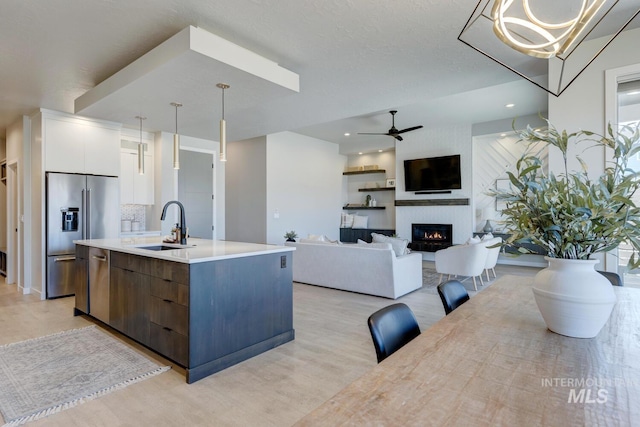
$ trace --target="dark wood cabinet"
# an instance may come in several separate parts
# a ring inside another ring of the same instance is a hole
[[[168,357],[184,366],[188,366],[189,307],[189,285],[175,282],[165,279],[154,277],[151,280],[150,315],[151,341],[150,346]]]
[[[111,326],[134,339],[148,346],[182,365],[187,366],[188,344],[188,329],[189,267],[185,264],[117,252],[112,252],[111,267],[111,293],[110,298]],[[184,336],[166,340],[167,332],[177,333]],[[174,278],[184,283],[172,282]]]
[[[112,267],[110,273],[111,277],[110,292],[110,325],[135,340],[149,346],[149,313],[150,297],[149,293],[150,285],[150,276],[129,270],[125,270],[117,267]]]
[[[120,332],[186,368],[187,382],[191,383],[261,353],[294,339],[293,320],[292,252],[271,253],[187,264],[110,250],[108,310],[110,315],[108,324]],[[82,304],[82,295],[77,295],[76,305]],[[77,250],[83,251],[89,247],[77,245]],[[89,294],[89,307],[93,296]]]
[[[356,243],[358,239],[371,243],[372,239],[371,233],[384,234],[382,235],[391,236],[395,234],[395,230],[389,229],[368,229],[346,228],[340,228],[340,241],[344,243]]]

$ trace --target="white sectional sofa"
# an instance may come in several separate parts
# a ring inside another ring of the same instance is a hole
[[[315,243],[287,242],[284,244],[297,248],[293,253],[293,280],[297,282],[395,299],[410,292],[422,287],[422,255],[418,253],[411,253],[397,257],[389,243],[380,243],[367,245],[357,244],[340,244],[319,242]]]

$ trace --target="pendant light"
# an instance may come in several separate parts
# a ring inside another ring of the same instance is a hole
[[[171,105],[175,107],[175,132],[173,138],[173,169],[180,169],[179,157],[180,147],[180,137],[178,133],[178,108],[183,106],[183,104],[176,102],[172,102]]]
[[[144,145],[142,141],[142,124],[143,120],[146,120],[146,117],[142,116],[136,116],[137,120],[138,118],[140,122],[140,138],[138,146],[138,172],[140,175],[144,175],[145,171],[144,160]]]
[[[225,162],[227,161],[226,152],[226,123],[224,117],[224,106],[225,108],[224,99],[224,93],[226,88],[227,90],[230,86],[227,84],[222,83],[218,83],[216,86],[222,90],[222,117],[220,121],[220,161]]]

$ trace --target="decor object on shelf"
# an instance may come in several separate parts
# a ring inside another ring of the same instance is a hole
[[[473,12],[458,37],[460,41],[552,94],[558,97],[584,70],[628,25],[640,12],[640,7],[634,5],[629,12],[624,12],[622,8],[629,7],[627,2],[596,0],[583,0],[579,2],[547,2],[546,11],[538,3],[536,8],[530,7],[531,0],[479,0]]]
[[[486,207],[482,210],[482,217],[487,219],[486,220],[486,221],[482,231],[486,233],[492,233],[493,231],[493,227],[490,221],[490,218],[493,214],[491,209]]]
[[[296,232],[293,230],[285,233],[284,237],[286,240],[287,241],[295,241],[295,237],[296,239],[298,237]]]
[[[141,116],[136,116],[140,123],[139,129],[140,133],[140,138],[137,149],[138,165],[138,173],[143,176],[145,172],[144,153],[144,145],[142,141],[142,122],[148,118]]]
[[[173,169],[180,169],[179,157],[180,151],[180,137],[178,133],[178,108],[184,105],[178,102],[171,102],[170,106],[171,105],[175,107],[175,132],[173,138]]]
[[[386,187],[395,187],[395,178],[387,178],[386,181]]]
[[[365,204],[365,206],[369,207],[373,206],[371,204],[371,199],[372,201],[371,195],[366,195]]]
[[[220,151],[219,155],[220,157],[220,161],[225,162],[227,161],[226,138],[226,129],[225,114],[224,116],[225,108],[224,96],[226,88],[227,89],[231,87],[228,84],[222,83],[218,83],[216,86],[222,90],[222,114],[220,122]]]
[[[364,170],[363,166],[348,166],[350,167],[346,167],[346,170],[343,172],[349,173],[362,171]]]
[[[521,140],[531,143],[542,143],[558,148],[564,158],[564,171],[559,175],[543,172],[541,159],[527,151],[517,162],[515,173],[507,172],[512,186],[505,190],[493,190],[489,192],[507,204],[501,212],[505,228],[511,235],[507,240],[507,244],[523,242],[532,243],[545,248],[550,266],[536,275],[533,291],[545,321],[549,316],[549,305],[561,312],[553,316],[562,316],[569,320],[566,310],[574,311],[581,302],[584,315],[591,318],[594,304],[607,306],[608,313],[595,332],[582,333],[577,325],[547,321],[549,329],[563,335],[581,337],[595,336],[604,325],[616,301],[611,286],[593,267],[592,254],[613,250],[625,241],[631,247],[628,268],[640,267],[640,209],[632,201],[632,197],[640,188],[640,172],[629,169],[628,162],[640,152],[640,131],[638,127],[621,126],[615,134],[610,124],[604,136],[588,131],[570,133],[557,131],[550,123],[547,130],[537,131],[529,127],[519,133]],[[569,172],[568,151],[581,143],[589,143],[593,146],[612,150],[612,159],[599,177],[588,177],[585,163],[579,158],[583,170]],[[587,267],[580,267],[580,281],[570,274],[558,273],[559,267],[554,259],[584,261]],[[585,297],[587,292],[602,297],[597,303]],[[577,285],[557,283],[547,284],[542,282],[555,281],[571,281]],[[601,284],[602,290],[595,291],[589,281]],[[575,323],[585,323],[573,314]]]

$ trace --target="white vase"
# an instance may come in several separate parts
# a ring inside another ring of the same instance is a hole
[[[533,291],[537,305],[549,330],[562,335],[578,338],[592,338],[596,336],[608,320],[616,301],[615,293],[610,282],[594,269],[599,260],[584,260],[562,259],[544,257],[549,262],[549,266],[536,274],[533,283]]]

